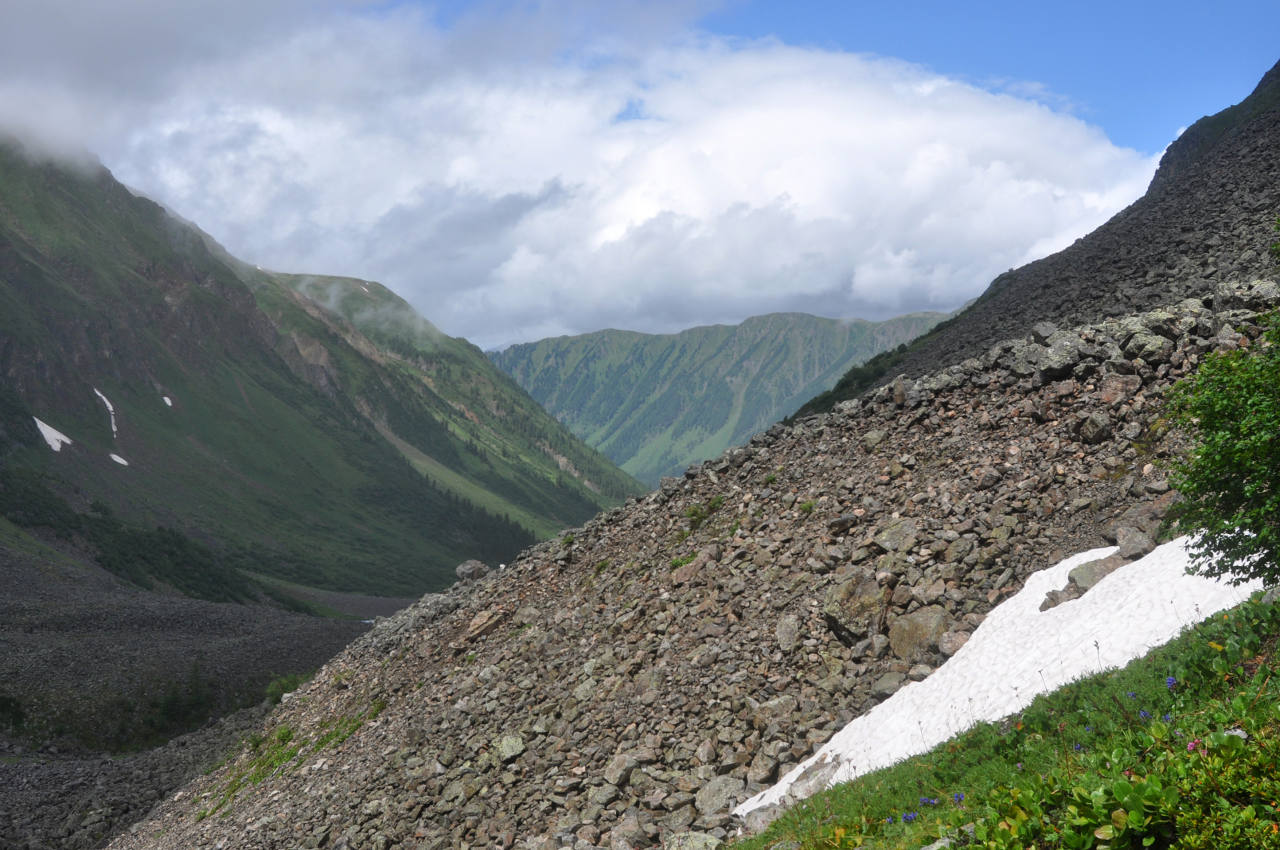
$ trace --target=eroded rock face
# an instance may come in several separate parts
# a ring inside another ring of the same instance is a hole
[[[223,837],[244,848],[294,847],[322,834],[327,846],[392,846],[650,847],[688,831],[723,839],[734,826],[727,810],[801,761],[852,718],[946,662],[978,624],[1034,570],[1111,539],[1146,545],[1124,527],[1150,536],[1172,497],[1155,461],[1173,449],[1172,437],[1152,428],[1164,390],[1209,351],[1240,341],[1220,335],[1223,326],[1254,336],[1270,282],[1179,304],[1136,322],[1171,344],[1158,365],[1126,351],[1135,324],[1110,321],[1068,330],[1040,328],[1049,351],[1065,332],[1079,340],[1070,377],[1052,378],[1039,368],[1026,376],[1004,364],[1017,346],[996,345],[987,354],[840,406],[840,411],[777,428],[573,532],[572,552],[555,541],[530,548],[505,570],[466,581],[374,626],[269,718],[264,737],[287,727],[301,747],[292,767],[240,792],[214,817],[195,817],[222,798],[231,776],[257,757],[249,749],[160,809],[117,848],[215,846]],[[334,728],[353,729],[343,742],[318,744]],[[1105,426],[1094,433],[1082,427],[1097,413]]]

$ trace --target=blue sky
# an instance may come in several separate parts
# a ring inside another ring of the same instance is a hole
[[[1243,98],[1280,56],[1276,35],[1280,30],[1280,2],[1072,2],[1068,3],[904,0],[896,3],[733,0],[697,21],[706,30],[748,38],[774,37],[788,43],[879,54],[924,65],[935,71],[999,89],[1001,81],[1035,82],[1063,99],[1079,117],[1101,126],[1113,142],[1150,153],[1162,149],[1180,128]]]
[[[610,327],[661,333],[783,310],[875,319],[915,310],[951,310],[980,293],[995,275],[1066,246],[1142,195],[1164,147],[1183,126],[1242,99],[1279,57],[1280,3],[854,3],[650,0],[429,3],[358,0],[114,0],[18,0],[0,5],[0,126],[54,152],[89,149],[125,183],[197,223],[239,257],[271,269],[355,276],[384,282],[447,332],[489,347]]]

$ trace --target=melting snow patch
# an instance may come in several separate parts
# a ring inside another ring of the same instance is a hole
[[[169,408],[173,407],[173,403],[170,397],[166,395],[167,396],[162,396],[164,402]]]
[[[128,461],[122,457],[114,453],[110,454],[110,458],[117,463],[124,466],[129,466]]]
[[[73,442],[70,438],[56,429],[37,418],[33,417],[39,431],[51,450],[57,453],[64,444],[72,444]]]
[[[1037,609],[1049,590],[1063,587],[1072,567],[1113,553],[1115,548],[1090,550],[1030,576],[1022,590],[993,610],[961,649],[924,681],[907,686],[845,727],[812,757],[789,772],[777,784],[744,802],[734,812],[740,816],[771,803],[789,804],[832,785],[849,780],[926,751],[978,723],[998,720],[1029,705],[1035,696],[1088,675],[1125,664],[1174,638],[1183,628],[1242,601],[1262,585],[1257,581],[1235,587],[1210,579],[1185,574],[1190,561],[1185,538],[1180,538],[1113,572],[1082,597],[1043,612]]]
[[[117,427],[113,405],[102,392],[95,387],[93,390],[103,402],[109,412],[111,428],[113,434],[113,438],[117,436]]]

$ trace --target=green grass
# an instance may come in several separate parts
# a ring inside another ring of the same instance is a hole
[[[321,281],[340,288],[345,319],[305,300],[289,287],[298,281],[247,267],[151,202],[135,197],[103,171],[81,173],[31,162],[0,138],[0,241],[10,248],[0,285],[0,330],[18,349],[47,352],[39,381],[18,372],[0,385],[0,467],[35,469],[76,513],[95,500],[109,506],[125,530],[104,541],[120,555],[111,567],[146,586],[153,579],[206,598],[246,598],[248,582],[234,573],[259,573],[310,587],[410,597],[452,583],[454,565],[469,556],[492,562],[508,560],[542,533],[577,524],[642,488],[570,434],[467,342],[442,336],[386,289],[349,280]],[[228,572],[200,557],[196,577],[135,561],[134,551],[179,553],[175,541],[156,536],[160,526],[211,550]],[[35,432],[34,414],[74,439],[72,449],[53,456]],[[425,476],[408,463],[400,446],[411,446],[436,464]],[[404,319],[399,325],[361,322],[367,304]],[[115,405],[120,437],[115,438],[95,386]],[[57,527],[71,529],[85,521],[63,515]],[[109,451],[126,457],[127,469],[108,461]]]
[[[1026,710],[999,723],[981,725],[922,755],[824,792],[794,807],[761,835],[733,845],[741,850],[809,850],[813,848],[919,848],[945,835],[957,846],[995,848],[1280,847],[1280,684],[1272,676],[1280,608],[1255,598],[1230,612],[1217,615],[1125,668],[1084,679],[1036,699]]]
[[[764,429],[816,393],[832,385],[849,365],[919,333],[941,316],[918,314],[878,323],[838,321],[797,314],[775,314],[750,318],[740,325],[693,328],[677,334],[653,335],[611,330],[514,346],[490,357],[582,438],[652,487],[664,475],[677,474],[693,462],[713,457]]]
[[[268,736],[254,735],[244,742],[243,755],[231,770],[225,782],[215,795],[211,805],[197,812],[196,817],[200,820],[230,807],[240,791],[247,787],[258,784],[276,774],[297,769],[311,756],[327,748],[338,746],[352,736],[367,722],[377,717],[386,707],[386,702],[380,698],[374,698],[366,709],[354,715],[343,715],[323,721],[310,736],[303,736],[289,725],[280,725]]]

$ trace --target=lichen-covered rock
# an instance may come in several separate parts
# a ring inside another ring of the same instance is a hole
[[[937,649],[938,640],[947,632],[954,620],[946,609],[937,605],[930,605],[903,616],[899,617],[890,625],[889,636],[890,646],[895,656],[910,661],[920,659],[928,653]]]

